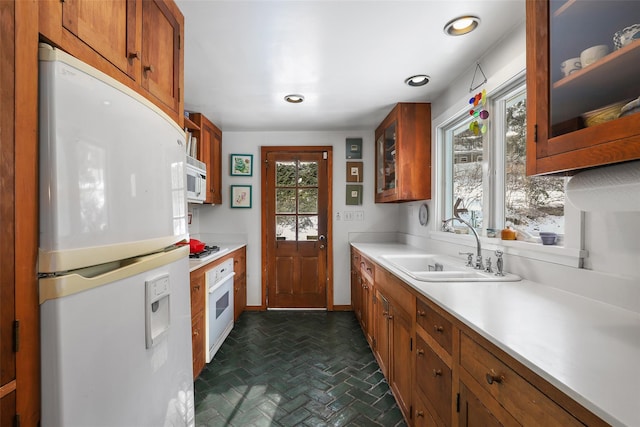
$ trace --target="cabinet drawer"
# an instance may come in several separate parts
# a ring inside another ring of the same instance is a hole
[[[360,269],[362,276],[366,278],[370,281],[373,282],[374,274],[374,264],[364,256],[360,256]]]
[[[416,306],[416,318],[417,324],[421,327],[430,335],[451,355],[452,349],[452,324],[446,319],[418,298]]]
[[[351,262],[353,269],[358,270],[360,269],[360,253],[356,250],[352,248],[351,257]]]
[[[460,340],[460,359],[461,367],[465,370],[508,411],[523,425],[549,425],[578,426],[582,424],[540,391],[520,376],[501,360],[462,332]]]
[[[421,337],[416,336],[416,376],[418,388],[430,402],[433,406],[433,408],[445,425],[451,425],[452,399],[452,371],[436,354]]]

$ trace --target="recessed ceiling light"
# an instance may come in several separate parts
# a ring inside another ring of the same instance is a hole
[[[454,19],[450,21],[445,25],[444,30],[445,33],[452,36],[457,36],[466,34],[476,29],[480,22],[480,18],[473,16],[462,16]]]
[[[430,76],[423,74],[418,74],[420,75],[415,75],[407,78],[404,82],[408,85],[414,87],[423,86],[427,84],[430,80]]]
[[[304,97],[303,95],[295,94],[289,94],[284,97],[285,101],[289,102],[290,103],[301,103],[304,101]]]

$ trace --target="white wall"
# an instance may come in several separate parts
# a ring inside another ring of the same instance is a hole
[[[352,132],[224,132],[222,150],[222,180],[223,204],[219,206],[202,206],[197,209],[197,217],[190,228],[190,233],[209,243],[208,238],[226,233],[235,233],[246,238],[247,248],[247,305],[260,306],[262,301],[261,280],[261,174],[260,150],[262,146],[333,146],[333,219],[334,305],[350,305],[350,262],[348,238],[350,232],[396,232],[398,205],[382,205],[374,203],[374,139],[373,130]],[[346,169],[345,148],[345,139],[352,138],[363,138],[363,164],[364,162],[363,206],[345,206]],[[229,186],[235,184],[251,184],[253,189],[253,209],[230,209],[229,204]],[[253,177],[229,177],[229,157],[230,153],[254,154]],[[345,211],[364,211],[364,222],[344,221]],[[339,212],[341,220],[336,220]],[[225,236],[220,239],[234,238]]]

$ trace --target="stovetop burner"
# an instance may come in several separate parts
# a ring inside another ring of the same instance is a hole
[[[202,258],[217,252],[221,249],[217,246],[209,246],[207,245],[202,251],[195,253],[191,253],[189,254],[189,258],[196,259]]]

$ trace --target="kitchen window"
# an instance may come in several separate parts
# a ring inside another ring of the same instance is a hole
[[[486,108],[491,115],[484,122],[487,132],[474,132],[472,123],[475,119],[466,110],[456,117],[442,125],[437,133],[442,149],[438,156],[441,161],[439,179],[442,190],[439,202],[442,219],[457,216],[472,224],[480,236],[487,236],[487,228],[500,230],[508,226],[519,230],[522,236],[528,234],[535,239],[540,231],[553,231],[561,236],[560,244],[550,249],[538,243],[507,242],[496,239],[486,239],[487,243],[500,245],[528,247],[535,252],[548,251],[560,252],[565,247],[574,249],[568,252],[580,259],[580,233],[581,213],[565,203],[565,190],[566,178],[554,176],[526,177],[526,92],[525,79],[523,75],[487,96]],[[452,222],[446,231],[458,233],[467,233],[466,226],[459,222]],[[580,262],[572,259],[567,264],[579,266]],[[571,223],[567,228],[567,216]]]

